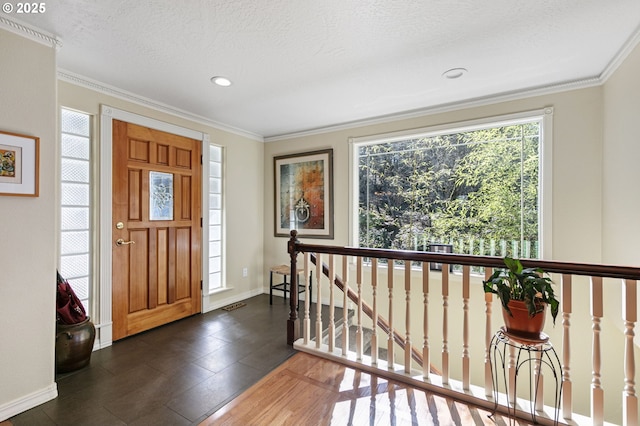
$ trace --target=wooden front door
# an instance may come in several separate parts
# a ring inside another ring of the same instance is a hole
[[[201,312],[201,142],[191,139],[120,121],[113,120],[113,198],[112,295],[113,341]]]

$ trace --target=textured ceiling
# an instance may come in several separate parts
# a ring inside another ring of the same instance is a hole
[[[363,120],[551,86],[598,79],[625,46],[636,39],[640,28],[640,0],[538,0],[534,1],[368,0],[190,0],[186,1],[130,0],[49,0],[45,14],[10,16],[59,37],[63,43],[57,58],[61,69],[237,129],[267,138]],[[443,79],[444,70],[462,66],[470,71],[458,80]],[[225,75],[234,82],[228,89],[215,86],[208,81],[214,75]]]

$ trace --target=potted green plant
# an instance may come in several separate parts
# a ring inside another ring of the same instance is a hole
[[[530,339],[537,340],[541,339],[541,334],[544,324],[546,306],[549,305],[554,324],[559,310],[559,301],[556,299],[552,285],[552,281],[541,268],[524,268],[519,260],[508,257],[504,257],[505,269],[496,269],[490,277],[483,282],[484,292],[496,294],[501,301],[503,308],[503,317],[505,321],[506,331],[510,334]]]

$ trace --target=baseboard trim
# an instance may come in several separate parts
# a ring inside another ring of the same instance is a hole
[[[237,294],[232,295],[225,298],[215,298],[215,300],[211,300],[215,295],[210,296],[210,298],[207,303],[203,303],[203,308],[202,313],[209,312],[234,303],[239,302],[244,300],[258,295],[263,293],[262,288],[258,289],[247,291]],[[221,294],[219,292],[216,296]]]
[[[56,398],[58,396],[57,385],[55,382],[47,387],[10,402],[0,405],[0,421],[3,421],[46,402]]]

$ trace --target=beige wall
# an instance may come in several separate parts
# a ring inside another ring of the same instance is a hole
[[[640,140],[636,126],[640,117],[640,47],[639,44],[604,85],[604,108],[603,177],[603,262],[608,263],[639,266],[640,262],[640,221],[637,216],[640,209],[640,192],[635,188],[640,180]],[[619,306],[623,299],[620,285],[609,285],[605,291],[605,304],[609,311],[616,313],[604,320],[603,329],[617,329],[620,334],[624,333],[624,312]],[[624,360],[622,350],[618,339],[614,342],[609,341],[603,342],[604,347],[611,348],[615,344],[617,357],[609,361],[618,368],[610,368],[616,380],[622,380]],[[637,366],[640,357],[640,339],[637,318],[629,318],[635,322],[635,361]],[[636,296],[636,306],[640,305],[640,292]],[[638,371],[636,367],[636,390],[638,383]]]
[[[41,138],[40,159],[40,198],[0,197],[3,207],[0,211],[3,226],[0,232],[0,257],[3,269],[0,279],[0,338],[2,342],[0,356],[0,421],[56,396],[54,377],[55,296],[54,273],[57,265],[58,223],[57,193],[58,189],[58,161],[57,112],[60,105],[94,115],[94,136],[99,137],[99,113],[101,104],[209,134],[211,142],[224,148],[225,164],[225,232],[226,242],[225,261],[227,290],[210,296],[204,303],[213,309],[263,292],[263,222],[260,218],[263,207],[262,181],[263,177],[263,142],[167,114],[93,90],[56,80],[55,50],[0,29],[1,72],[0,91],[0,130],[35,135]],[[241,275],[245,266],[249,271],[247,278]]]
[[[640,193],[637,189],[640,178],[640,139],[637,127],[640,116],[640,46],[636,46],[634,50],[604,86],[604,108],[603,193],[603,262],[638,265],[640,261],[640,221],[637,216],[640,209]]]
[[[226,218],[225,216],[226,244],[225,261],[227,290],[211,296],[207,304],[215,308],[261,293],[263,284],[263,240],[263,222],[255,219],[261,214],[263,207],[262,181],[264,173],[262,167],[263,143],[200,123],[191,121],[158,111],[93,90],[65,82],[59,81],[59,106],[79,110],[94,115],[96,124],[94,134],[98,137],[99,116],[101,104],[208,134],[212,143],[223,147],[224,152],[225,204]],[[244,267],[248,268],[248,277],[242,277],[242,271]]]
[[[637,249],[640,226],[636,218],[640,200],[633,188],[638,179],[637,155],[640,148],[633,124],[640,113],[640,52],[638,47],[604,86],[582,89],[407,119],[264,144],[200,123],[173,116],[93,90],[63,82],[56,86],[55,50],[0,29],[0,100],[0,130],[40,136],[40,194],[39,198],[1,197],[0,258],[4,273],[0,277],[0,343],[0,418],[28,408],[55,395],[53,347],[55,325],[53,272],[57,262],[57,106],[63,106],[98,115],[100,103],[209,134],[212,142],[225,147],[226,209],[226,265],[228,290],[212,297],[212,304],[222,305],[263,291],[269,265],[287,262],[286,239],[273,237],[274,219],[273,156],[325,148],[334,148],[335,239],[316,242],[343,245],[348,244],[348,184],[349,138],[537,109],[551,105],[554,109],[552,243],[554,260],[638,264]],[[588,342],[574,342],[574,353],[589,351]],[[249,268],[249,277],[242,278],[243,267]],[[612,371],[620,365],[617,358]]]
[[[349,244],[348,220],[349,216],[348,184],[349,138],[438,125],[493,116],[539,109],[549,106],[554,107],[553,130],[553,181],[552,188],[553,212],[552,251],[554,259],[590,262],[600,262],[601,256],[602,111],[602,87],[594,87],[508,102],[432,115],[317,135],[266,143],[264,160],[265,178],[264,182],[265,204],[264,224],[265,234],[265,265],[286,261],[286,238],[274,238],[274,205],[273,156],[314,149],[334,148],[335,239],[330,244],[344,245]]]
[[[349,138],[424,127],[537,109],[553,106],[552,260],[617,263],[639,266],[640,224],[636,217],[640,206],[640,197],[633,189],[633,182],[640,181],[640,169],[636,164],[640,154],[637,132],[633,124],[640,115],[640,47],[636,49],[605,85],[489,105],[317,135],[266,143],[265,149],[265,265],[286,261],[286,239],[273,237],[274,216],[273,156],[315,149],[334,148],[335,204],[335,240],[313,240],[320,244],[349,245],[349,213],[348,184]],[[608,354],[602,366],[603,386],[606,390],[609,421],[621,423],[621,401],[623,377],[623,344],[619,284],[607,282],[605,318],[602,323],[602,344]],[[576,338],[572,342],[572,367],[575,409],[585,415],[589,414],[589,392],[591,377],[591,358],[580,354],[591,354],[591,339]],[[591,336],[591,318],[587,308],[579,315],[577,307],[589,306],[588,280],[575,280],[573,297],[574,311],[571,322],[573,336]],[[462,314],[460,303],[450,300],[449,315],[451,333],[449,337],[452,376],[461,378],[460,348],[462,344],[460,335]],[[484,323],[472,322],[470,349],[472,359],[482,359],[484,350]],[[479,281],[474,279],[470,309],[471,319],[484,314],[484,303]],[[430,321],[438,322],[442,315],[438,278],[431,283],[434,293],[430,297]],[[434,355],[433,363],[440,368],[441,332],[436,326],[430,338]],[[422,318],[421,295],[415,294],[412,305],[414,330],[420,330]],[[561,317],[554,328],[549,320],[546,330],[554,342],[562,342]],[[395,292],[394,312],[404,311],[402,292]],[[495,330],[501,325],[499,305],[495,301],[493,321]],[[460,285],[457,278],[452,277],[451,290],[458,301]],[[479,384],[483,381],[482,371],[474,371],[471,382]],[[415,339],[421,339],[421,333],[416,331]],[[379,312],[386,315],[386,306]],[[640,354],[636,349],[636,361]]]
[[[0,196],[0,264],[2,272],[0,276],[0,378],[0,419],[28,408],[22,401],[28,395],[31,404],[41,403],[56,396],[57,392],[54,381],[55,289],[57,211],[55,205],[57,189],[55,184],[57,172],[56,149],[56,74],[55,49],[0,29],[0,130],[40,137],[39,197]]]

